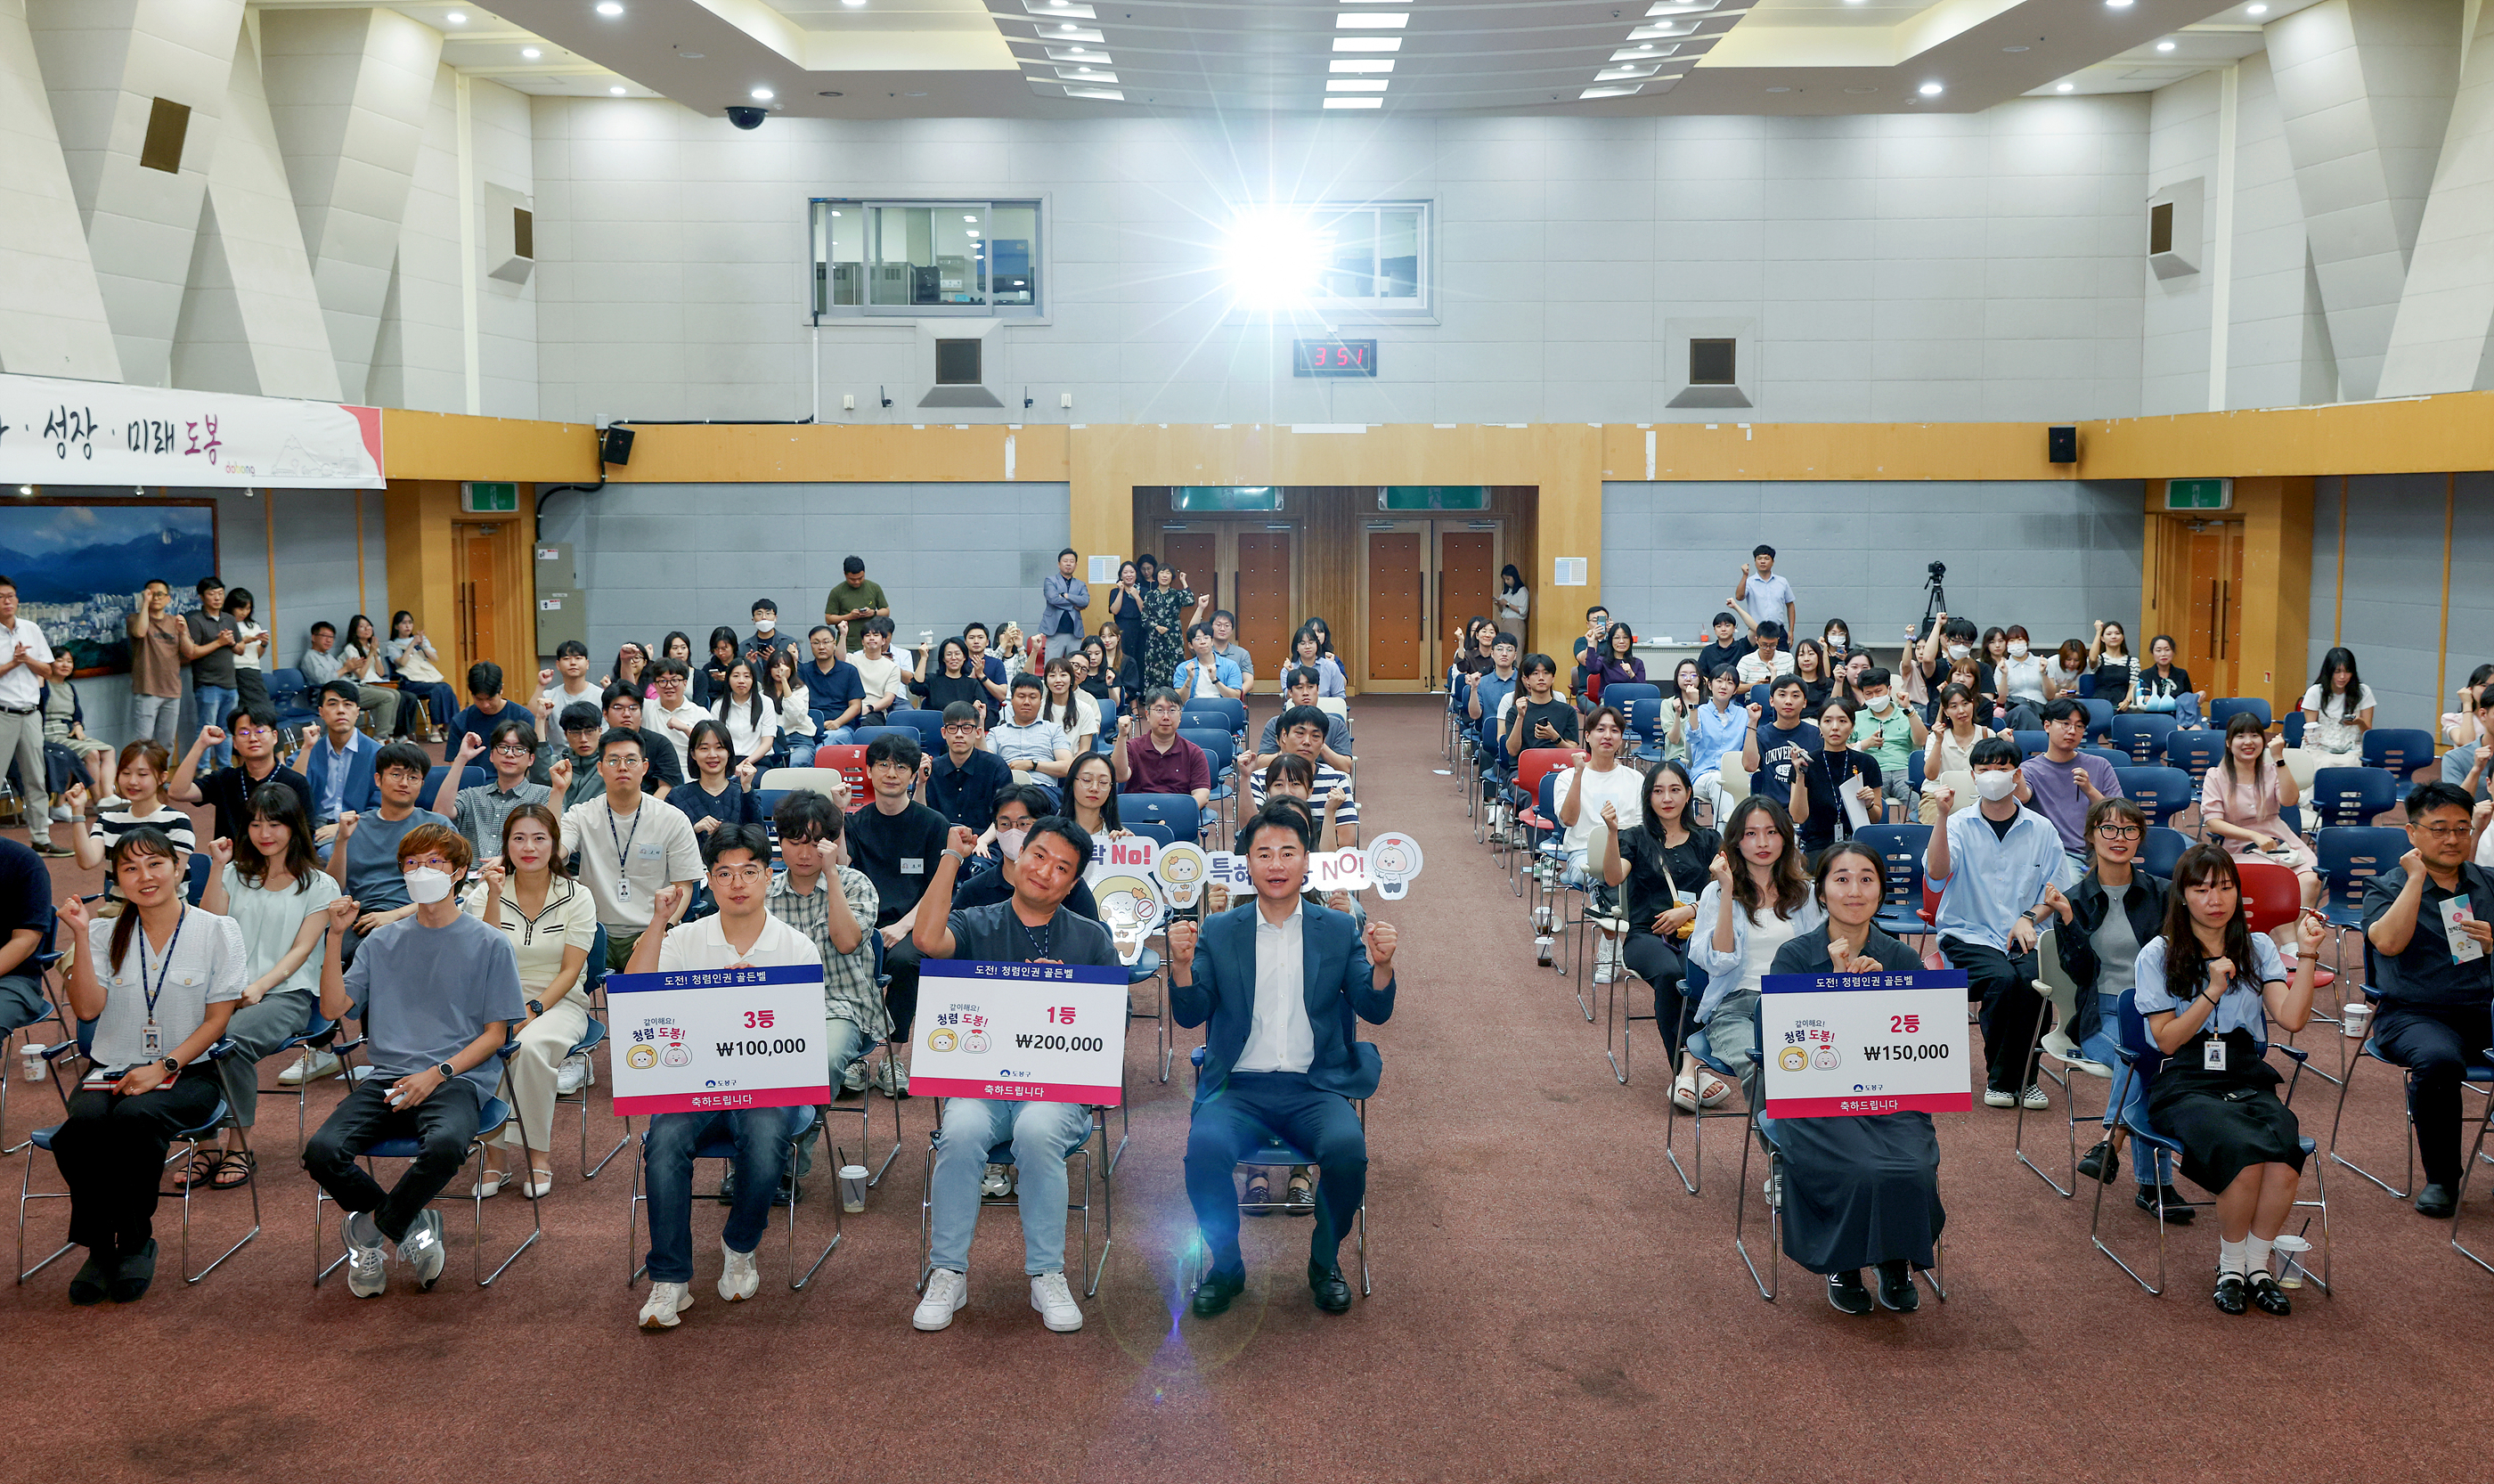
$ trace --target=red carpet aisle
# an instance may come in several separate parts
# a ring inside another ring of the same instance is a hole
[[[1745,1478],[2217,1477],[2203,1458],[2210,1407],[2243,1415],[2266,1474],[2416,1476],[2479,1459],[2488,1343],[2479,1337],[2494,1283],[2447,1250],[2446,1232],[2352,1176],[2332,1180],[2340,1297],[2304,1290],[2291,1319],[2221,1317],[2205,1297],[2214,1231],[2181,1232],[2169,1297],[2149,1299],[2086,1244],[2086,1205],[2062,1201],[2011,1161],[2008,1112],[1941,1118],[1952,1300],[1909,1317],[1846,1318],[1827,1307],[1818,1281],[1788,1266],[1782,1302],[1760,1303],[1730,1246],[1735,1141],[1711,1139],[1705,1196],[1688,1197],[1661,1160],[1661,1057],[1640,1055],[1635,1085],[1619,1087],[1561,978],[1534,968],[1521,905],[1466,827],[1452,778],[1438,774],[1438,702],[1361,702],[1363,817],[1420,838],[1429,871],[1387,915],[1403,928],[1399,1015],[1380,1032],[1387,1079],[1372,1108],[1374,1295],[1338,1319],[1316,1312],[1302,1284],[1305,1222],[1248,1222],[1249,1295],[1217,1321],[1177,1320],[1186,1079],[1140,1083],[1106,1283],[1080,1335],[1050,1336],[1028,1307],[1011,1214],[988,1212],[973,1262],[970,1308],[942,1335],[909,1329],[929,1104],[904,1104],[908,1147],[808,1291],[789,1293],[777,1246],[765,1245],[761,1295],[737,1307],[715,1298],[717,1206],[696,1208],[697,1301],[677,1332],[642,1335],[624,1280],[624,1162],[585,1185],[565,1153],[543,1241],[489,1291],[466,1283],[465,1212],[449,1213],[453,1263],[438,1291],[363,1302],[309,1282],[310,1186],[294,1164],[290,1107],[263,1100],[262,1237],[197,1288],[167,1278],[137,1307],[73,1310],[63,1263],[0,1297],[0,1368],[9,1378],[18,1477],[261,1479],[327,1473],[521,1479],[1127,1480]],[[2374,1067],[2349,1105],[2350,1147],[2395,1168],[2400,1123],[2395,1079]],[[238,1192],[198,1197],[198,1244],[232,1239],[249,1203]],[[52,1111],[47,1089],[13,1089],[9,1139]],[[818,1175],[799,1215],[801,1239],[827,1227],[831,1182]],[[2134,1245],[2153,1234],[2129,1206],[2126,1169],[2108,1222]],[[509,1194],[487,1203],[490,1241],[507,1241],[525,1208]],[[2326,1142],[2330,1088],[2308,1079],[2298,1105]],[[1145,1076],[1152,1026],[1134,1029],[1130,1063]],[[58,1209],[37,1215],[35,1241],[58,1241]],[[314,1122],[338,1092],[315,1090]]]

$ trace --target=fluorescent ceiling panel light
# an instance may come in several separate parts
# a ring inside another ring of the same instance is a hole
[[[1337,74],[1377,74],[1389,73],[1396,67],[1393,59],[1337,59],[1329,62],[1328,71]]]
[[[2074,91],[2075,83],[2065,81],[2060,83],[2056,87],[2056,92],[2066,94]]]
[[[455,25],[465,24],[469,18],[465,12],[453,11],[446,14],[444,18],[447,23]]]
[[[624,6],[615,0],[603,0],[595,7],[596,15],[611,18],[621,16],[624,13]]]
[[[1337,52],[1363,52],[1367,51],[1385,52],[1399,51],[1403,40],[1398,37],[1338,37],[1333,40],[1332,49]]]
[[[1943,85],[1936,81],[1926,81],[1920,85],[1918,92],[1925,97],[1937,97],[1943,92]]]
[[[1045,52],[1050,61],[1055,62],[1089,65],[1108,65],[1113,62],[1113,57],[1104,49],[1078,45],[1069,47],[1048,46]]]
[[[1047,43],[1082,43],[1099,44],[1105,42],[1105,36],[1100,30],[1066,23],[1043,24],[1038,28],[1038,40]]]
[[[1378,108],[1382,107],[1383,99],[1374,97],[1328,97],[1323,100],[1323,108],[1328,109],[1338,109]]]
[[[520,55],[525,59],[535,60],[542,56],[542,49],[532,46],[522,48]]]
[[[1588,100],[1627,96],[1637,94],[1642,89],[1643,83],[1595,86],[1584,89],[1580,94],[1580,100]]]
[[[1693,22],[1682,21],[1678,22],[1658,22],[1640,26],[1630,32],[1627,40],[1631,43],[1689,36],[1696,30]]]
[[[608,89],[610,95],[620,97],[625,95],[626,90],[624,86],[616,85]]]
[[[1104,83],[1115,83],[1120,80],[1115,72],[1086,67],[1059,67],[1054,70],[1060,78]]]
[[[1330,93],[1384,92],[1389,85],[1386,79],[1346,79],[1336,78],[1327,80],[1325,90]]]
[[[1066,96],[1106,101],[1124,101],[1123,91],[1114,88],[1084,86],[1068,86],[1064,89]]]
[[[1697,4],[1689,0],[1659,0],[1646,12],[1647,16],[1654,17],[1703,13],[1715,9],[1716,0],[1697,0]]]
[[[1680,48],[1675,45],[1664,45],[1654,43],[1644,43],[1632,47],[1627,47],[1614,52],[1610,60],[1615,63],[1659,60],[1672,55]]]
[[[2175,43],[2170,40],[2157,43],[2155,49],[2160,52],[2173,52],[2175,48]]]
[[[1076,0],[1023,0],[1026,11],[1035,15],[1061,16],[1087,19],[1097,18],[1092,5]]]
[[[1343,29],[1401,29],[1407,25],[1410,17],[1408,13],[1398,12],[1361,13],[1357,12],[1346,12],[1337,15],[1337,27]]]
[[[1597,72],[1597,81],[1623,80],[1650,76],[1658,71],[1658,64],[1609,66]]]

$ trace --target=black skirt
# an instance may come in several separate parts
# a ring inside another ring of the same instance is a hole
[[[1823,1276],[1901,1258],[1922,1269],[1933,1266],[1935,1241],[1946,1222],[1935,1180],[1939,1156],[1932,1123],[1927,1113],[1912,1111],[1871,1116],[1783,1119],[1773,1124],[1773,1135],[1783,1159],[1783,1252],[1801,1266]]]
[[[2244,1056],[2230,1047],[2230,1067],[2221,1073],[2183,1063],[2182,1056],[2198,1057],[2196,1040],[2160,1071],[2148,1089],[2146,1108],[2155,1128],[2183,1146],[2179,1169],[2188,1180],[2213,1194],[2224,1191],[2246,1167],[2279,1162],[2301,1171],[2304,1162],[2297,1120],[2275,1094],[2280,1075],[2266,1061]]]

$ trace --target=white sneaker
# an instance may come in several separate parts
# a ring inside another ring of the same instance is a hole
[[[350,1213],[345,1224],[346,1236],[350,1251],[348,1283],[350,1293],[357,1297],[378,1297],[385,1290],[387,1257],[383,1238],[370,1213]]]
[[[592,1070],[586,1056],[576,1056],[566,1060],[558,1070],[557,1092],[559,1097],[567,1097],[577,1092],[591,1080]]]
[[[2050,1096],[2038,1085],[2030,1085],[2023,1092],[2022,1099],[2024,1109],[2039,1111],[2049,1109],[2051,1105]]]
[[[1597,937],[1593,982],[1598,984],[1609,984],[1619,978],[1621,946],[1618,938],[1604,934]]]
[[[1983,1096],[1983,1101],[1987,1106],[2000,1108],[2013,1107],[2018,1102],[2017,1096],[2009,1092],[1987,1086]]]
[[[1781,1208],[1781,1173],[1769,1175],[1762,1188],[1769,1208]]]
[[[49,811],[49,820],[56,822],[67,822],[71,820],[72,816],[67,806],[63,804],[53,804]]]
[[[1083,1325],[1082,1313],[1071,1293],[1063,1272],[1035,1275],[1031,1280],[1031,1302],[1034,1309],[1042,1314],[1047,1329],[1060,1333],[1079,1331]]]
[[[930,1273],[925,1293],[912,1315],[913,1327],[921,1331],[931,1332],[950,1327],[954,1315],[966,1304],[966,1274],[938,1268]]]
[[[681,1311],[689,1307],[693,1300],[688,1284],[666,1282],[654,1282],[650,1296],[640,1311],[637,1322],[642,1329],[659,1329],[677,1327]]]
[[[722,1241],[723,1269],[717,1284],[718,1295],[726,1302],[735,1302],[750,1299],[758,1289],[760,1276],[753,1253],[738,1253]]]
[[[990,1164],[986,1166],[981,1185],[982,1198],[998,1199],[1009,1196],[1013,1189],[1013,1174],[1010,1167],[1000,1165]]]
[[[428,1290],[441,1276],[446,1261],[446,1248],[441,1237],[442,1222],[438,1212],[427,1210],[420,1214],[415,1223],[396,1246],[399,1258],[410,1266],[420,1287]]]
[[[281,1084],[291,1086],[338,1075],[341,1068],[340,1058],[333,1052],[320,1049],[306,1049],[295,1062],[280,1074]]]

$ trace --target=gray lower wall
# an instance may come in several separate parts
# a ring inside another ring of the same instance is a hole
[[[2494,472],[2446,474],[2364,475],[2315,480],[2315,527],[2310,640],[2305,685],[2333,642],[2354,651],[2360,678],[2377,693],[2376,725],[2433,729],[2454,691],[2478,663],[2494,659],[2494,593],[2484,583],[2494,558]],[[2443,605],[2446,515],[2449,517],[2449,602],[2446,639]],[[2338,551],[2341,500],[2347,510],[2342,601]],[[2446,512],[2447,499],[2454,495],[2457,507]]]
[[[1612,482],[1604,484],[1602,595],[1613,614],[1645,634],[1695,640],[1730,595],[1738,567],[1761,540],[1779,551],[1776,571],[1792,582],[1803,636],[1814,638],[1830,616],[1844,619],[1856,646],[1893,647],[1923,615],[1925,569],[1932,560],[1946,562],[1948,609],[1984,626],[2023,622],[2041,648],[2088,634],[2091,619],[2118,619],[2139,635],[2144,491],[2136,481],[1825,482]]]
[[[958,632],[974,619],[994,626],[1010,617],[1031,631],[1041,609],[1040,583],[1070,537],[1069,489],[1065,483],[612,484],[593,494],[558,494],[548,501],[540,523],[540,540],[571,543],[588,605],[589,648],[601,670],[627,638],[654,646],[669,630],[685,630],[700,652],[710,627],[724,623],[747,633],[752,601],[766,595],[778,603],[782,628],[800,635],[822,619],[822,604],[848,555],[858,555],[888,594],[901,642],[915,646],[919,631]]]

